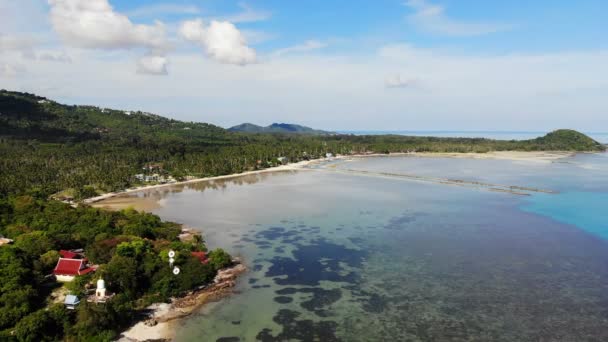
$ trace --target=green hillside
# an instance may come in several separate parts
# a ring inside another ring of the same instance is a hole
[[[604,150],[605,146],[584,134],[581,133],[574,130],[565,129],[561,129],[552,132],[542,137],[535,139],[534,142],[547,150],[579,151],[585,151]]]

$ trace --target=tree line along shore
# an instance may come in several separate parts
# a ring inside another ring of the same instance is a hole
[[[517,141],[506,141],[478,138],[454,138],[414,137],[390,135],[379,136],[271,134],[253,134],[232,132],[210,124],[179,121],[148,113],[117,110],[88,106],[76,106],[64,105],[36,95],[1,90],[0,95],[0,171],[0,195],[29,193],[44,196],[65,192],[65,196],[78,200],[108,192],[121,190],[153,181],[176,181],[232,174],[267,168],[288,162],[295,162],[323,157],[329,153],[347,155],[352,154],[406,152],[455,152],[459,153],[501,151],[605,151],[605,146],[578,132],[571,130],[558,130],[536,139]]]
[[[349,155],[372,153],[437,152],[459,153],[501,151],[603,151],[606,147],[574,130],[558,130],[536,139],[521,141],[503,141],[487,139],[386,136],[258,134],[231,132],[210,124],[179,121],[144,112],[116,110],[89,106],[64,105],[37,95],[1,90],[0,95],[0,231],[0,339],[21,341],[84,340],[111,340],[134,319],[136,313],[152,303],[162,302],[210,282],[218,270],[230,264],[232,258],[222,250],[208,251],[200,236],[184,242],[180,237],[181,228],[178,224],[162,221],[155,215],[129,210],[111,212],[82,205],[74,206],[56,200],[79,202],[85,199],[138,186],[262,170],[282,164],[311,160],[338,154]],[[60,251],[77,251],[93,271],[79,276],[67,284],[58,283],[53,276],[61,256]],[[104,303],[87,300],[99,279],[114,296]],[[64,302],[53,302],[59,288],[81,299],[71,310]],[[169,265],[169,261],[181,270],[177,275]]]

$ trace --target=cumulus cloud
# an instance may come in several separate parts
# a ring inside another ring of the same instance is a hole
[[[278,56],[290,53],[305,52],[321,49],[327,46],[327,44],[316,40],[309,40],[301,44],[300,44],[278,50],[274,52],[274,56]]]
[[[217,21],[213,20],[209,25],[204,25],[202,19],[197,19],[183,22],[180,26],[179,33],[185,40],[196,43],[202,47],[207,56],[221,63],[241,65],[251,64],[256,62],[256,52],[248,46],[243,34],[231,23],[226,21]]]
[[[385,78],[385,87],[388,88],[408,88],[414,86],[417,82],[416,80],[412,79],[407,79],[403,78],[400,74],[394,74],[396,75],[392,75]]]
[[[124,15],[114,11],[108,0],[48,0],[51,7],[50,14],[50,20],[53,27],[65,43],[77,47],[87,48],[118,49],[137,47],[145,47],[157,49],[166,47],[167,43],[165,27],[161,22],[157,22],[153,25],[134,24]]]
[[[474,36],[487,34],[512,29],[512,25],[500,23],[468,22],[455,20],[448,17],[445,12],[445,8],[439,5],[435,5],[425,0],[409,0],[404,4],[415,12],[408,16],[409,22],[422,30],[435,34],[439,34],[453,36]]]
[[[167,66],[168,62],[166,57],[160,56],[144,56],[137,61],[137,74],[163,75],[167,75]]]

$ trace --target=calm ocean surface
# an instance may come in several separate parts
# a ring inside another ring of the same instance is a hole
[[[380,135],[389,134],[415,136],[455,137],[487,138],[491,139],[508,140],[520,140],[533,139],[547,134],[547,132],[535,131],[340,131],[338,133],[360,135]],[[603,143],[608,144],[608,132],[584,132],[597,141]]]
[[[153,211],[164,218],[202,229],[210,247],[222,246],[245,260],[250,271],[240,279],[235,296],[207,306],[180,324],[176,341],[608,341],[608,154],[581,154],[552,162],[405,157],[379,157],[330,162],[303,171],[269,173],[207,183],[191,184],[136,194],[160,205]],[[524,190],[522,195],[496,191],[497,186],[517,186],[546,190],[552,193]],[[461,184],[437,183],[437,179],[460,180]]]

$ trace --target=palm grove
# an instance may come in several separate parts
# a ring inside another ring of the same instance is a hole
[[[63,340],[110,340],[133,319],[134,313],[151,303],[163,301],[211,280],[219,269],[230,264],[230,256],[221,250],[209,252],[210,262],[204,265],[189,253],[207,249],[200,239],[184,242],[179,240],[180,225],[161,221],[157,216],[131,210],[110,212],[81,205],[76,208],[50,198],[59,193],[69,191],[76,200],[137,185],[140,181],[135,176],[148,164],[162,165],[162,171],[176,179],[222,175],[270,167],[279,164],[278,157],[283,157],[292,162],[322,157],[327,153],[338,154],[408,152],[485,152],[497,150],[547,150],[598,151],[606,148],[584,135],[570,130],[555,131],[541,138],[525,141],[501,141],[482,139],[382,136],[260,134],[234,133],[209,124],[178,121],[147,113],[121,111],[88,106],[67,106],[35,95],[1,90],[0,96],[0,235],[15,240],[13,244],[0,246],[0,339],[26,341]],[[61,304],[49,303],[49,295],[58,285],[47,277],[59,259],[58,249],[83,248],[90,261],[101,266],[94,274],[80,277],[66,286],[74,293],[80,294],[88,283],[102,275],[117,296],[103,306],[84,302],[73,312],[66,311]],[[169,249],[177,251],[177,262],[182,270],[179,277],[173,276],[166,264]]]

